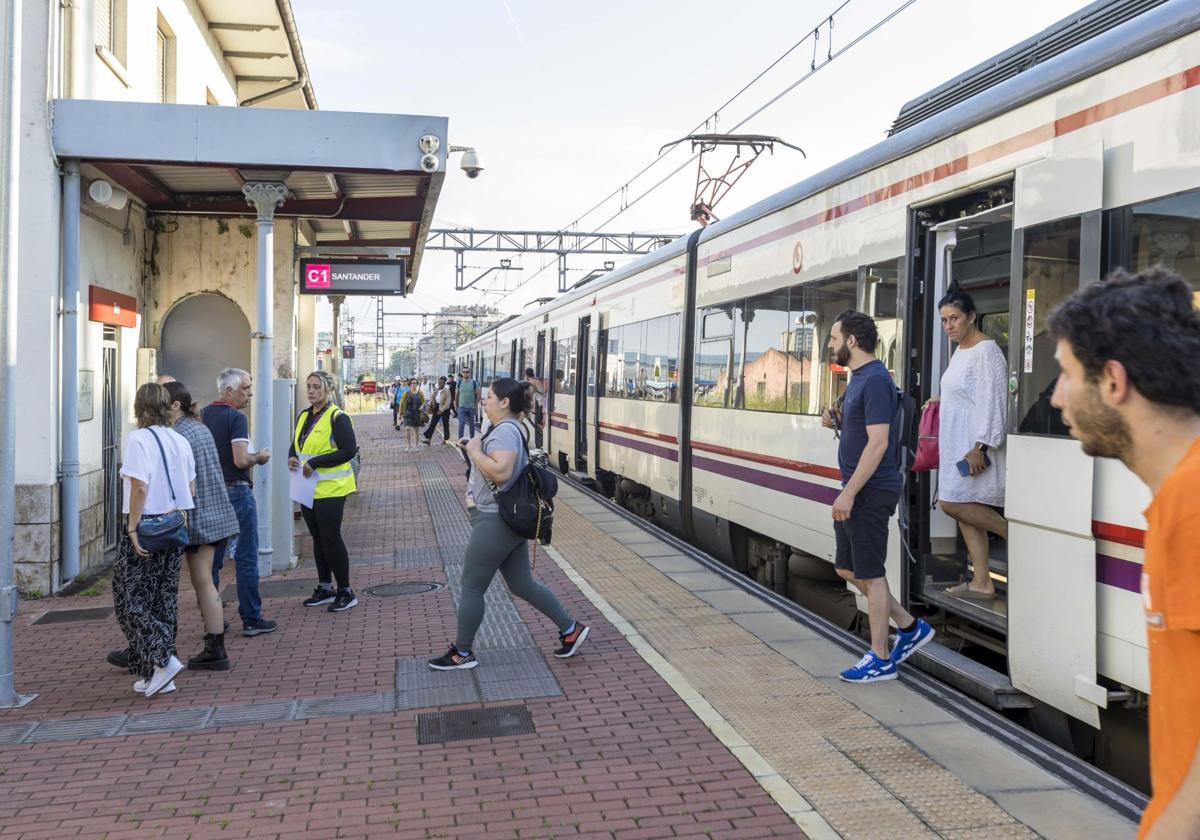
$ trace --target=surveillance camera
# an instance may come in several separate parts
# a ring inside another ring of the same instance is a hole
[[[422,156],[420,162],[421,169],[425,172],[429,173],[433,173],[437,171],[439,167],[439,160],[435,154],[430,153]]]
[[[421,151],[426,154],[433,154],[437,152],[440,147],[440,140],[436,135],[430,134],[426,134],[419,139],[418,144]]]
[[[463,153],[460,165],[467,177],[472,179],[477,178],[484,169],[484,163],[481,155],[473,149],[469,149]]]

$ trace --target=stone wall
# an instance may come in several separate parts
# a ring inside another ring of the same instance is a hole
[[[18,587],[24,595],[43,596],[56,591],[68,582],[61,580],[61,512],[60,503],[61,483],[50,485],[17,484],[14,541],[15,574]],[[80,476],[81,515],[80,520],[80,571],[86,573],[101,566],[104,561],[104,520],[103,471],[97,470]]]

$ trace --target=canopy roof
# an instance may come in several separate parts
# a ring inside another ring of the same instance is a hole
[[[56,155],[89,164],[141,201],[150,212],[252,217],[256,214],[241,193],[242,185],[254,181],[280,181],[288,187],[288,200],[277,210],[276,217],[304,219],[311,226],[317,246],[381,246],[411,249],[409,289],[414,287],[424,244],[445,173],[448,121],[445,117],[77,100],[64,99],[53,102],[53,142]],[[436,172],[422,171],[420,139],[430,134],[438,139]]]

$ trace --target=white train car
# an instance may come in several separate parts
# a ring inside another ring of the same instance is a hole
[[[990,571],[1002,596],[992,603],[963,601],[945,590],[966,571],[966,557],[951,521],[931,506],[937,476],[914,476],[906,500],[911,526],[894,532],[888,573],[895,592],[942,623],[944,642],[971,648],[1014,693],[975,692],[999,706],[1037,702],[1098,729],[1137,731],[1149,682],[1139,585],[1147,491],[1121,464],[1084,456],[1048,403],[1058,369],[1043,321],[1056,302],[1118,266],[1138,270],[1162,263],[1200,288],[1200,21],[1195,0],[1100,2],[904,107],[890,137],[871,149],[512,322],[500,331],[536,333],[555,381],[548,449],[561,468],[585,471],[620,501],[802,604],[854,612],[853,596],[832,576],[833,534],[829,508],[840,487],[835,440],[818,417],[843,392],[848,373],[829,361],[824,348],[833,318],[847,307],[868,311],[880,326],[879,356],[918,404],[936,393],[950,353],[935,308],[951,277],[976,298],[984,329],[1005,350],[1010,366],[1007,456],[1008,544],[994,543]]]

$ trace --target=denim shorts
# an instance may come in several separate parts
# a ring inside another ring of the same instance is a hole
[[[867,580],[885,577],[889,522],[896,510],[899,497],[897,492],[863,487],[856,496],[849,520],[834,522],[836,546],[835,568],[851,571],[856,579]]]

